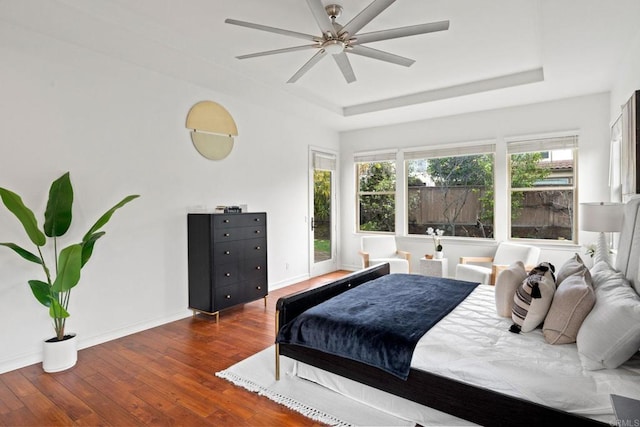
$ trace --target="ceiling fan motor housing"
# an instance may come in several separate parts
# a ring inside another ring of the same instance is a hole
[[[332,4],[325,6],[325,9],[330,18],[333,20],[337,18],[341,15],[343,9],[342,6],[335,4]]]

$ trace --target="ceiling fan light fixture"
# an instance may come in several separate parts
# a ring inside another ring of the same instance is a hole
[[[343,41],[335,39],[334,39],[326,41],[322,44],[322,48],[329,54],[337,54],[343,52],[346,46],[346,45]]]

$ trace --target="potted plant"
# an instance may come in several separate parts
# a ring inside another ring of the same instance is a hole
[[[438,229],[433,229],[432,227],[428,227],[426,231],[428,235],[432,236],[434,243],[434,259],[443,259],[443,248],[440,237],[444,234],[444,230]]]
[[[25,206],[20,196],[10,190],[0,187],[0,197],[8,210],[13,213],[21,223],[29,238],[36,248],[37,254],[12,243],[0,243],[0,246],[8,247],[26,260],[40,265],[44,274],[44,280],[29,280],[28,283],[35,298],[48,309],[53,322],[56,336],[45,342],[43,357],[43,369],[49,373],[71,368],[77,360],[77,350],[75,342],[75,334],[65,334],[66,319],[70,316],[68,310],[71,289],[79,283],[81,268],[90,260],[96,241],[106,233],[100,230],[111,218],[115,211],[139,196],[131,195],[126,197],[101,216],[80,241],[59,250],[57,239],[65,234],[70,227],[72,220],[73,189],[68,171],[51,184],[44,217],[44,224],[41,230],[32,210]],[[50,251],[48,263],[42,249],[48,241],[52,241],[53,247]]]

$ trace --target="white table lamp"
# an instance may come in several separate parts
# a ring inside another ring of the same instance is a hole
[[[610,262],[609,252],[609,248],[607,244],[605,233],[619,232],[622,228],[623,218],[623,203],[618,203],[593,202],[595,203],[580,203],[580,228],[585,231],[599,232],[599,236],[595,256],[594,258],[596,262],[602,260]]]

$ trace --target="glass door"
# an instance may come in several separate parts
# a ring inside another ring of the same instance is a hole
[[[335,195],[335,178],[336,158],[334,154],[325,153],[312,150],[310,154],[311,159],[310,178],[310,267],[310,273],[312,277],[337,270],[335,239],[335,214],[336,210]]]

